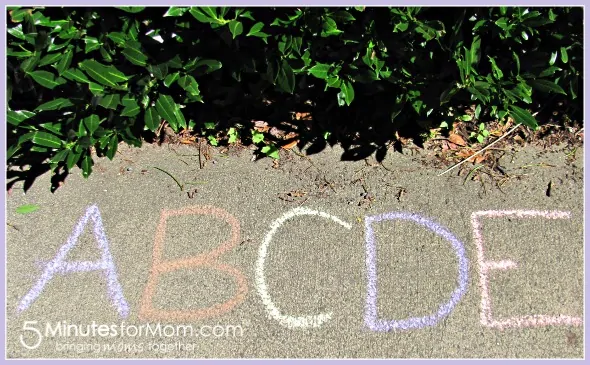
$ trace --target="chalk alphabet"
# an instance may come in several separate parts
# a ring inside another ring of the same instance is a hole
[[[485,260],[483,237],[480,217],[492,218],[496,218],[509,216],[519,218],[524,218],[539,217],[549,219],[567,219],[571,218],[570,212],[556,211],[514,210],[498,211],[492,210],[490,211],[483,211],[473,212],[471,216],[471,223],[473,228],[474,238],[478,253],[478,259],[480,283],[482,296],[481,301],[480,321],[482,325],[502,330],[506,328],[539,327],[553,325],[564,325],[579,326],[583,324],[583,318],[566,315],[548,316],[550,315],[535,315],[517,316],[506,319],[494,319],[492,315],[492,307],[489,289],[489,272],[492,270],[505,270],[517,268],[518,264],[510,260],[505,260],[496,262]]]
[[[139,316],[141,320],[167,320],[171,321],[196,320],[218,316],[230,311],[243,302],[248,291],[247,281],[243,273],[235,267],[216,261],[222,254],[237,246],[240,240],[240,225],[238,220],[225,210],[211,206],[194,206],[176,210],[162,210],[159,224],[156,231],[153,253],[152,266],[140,305]],[[209,268],[224,272],[232,276],[237,281],[237,290],[234,296],[225,302],[206,308],[195,310],[158,310],[153,307],[153,299],[159,278],[163,274],[186,268],[198,268],[200,267]],[[172,260],[163,260],[163,249],[167,220],[171,217],[183,215],[210,215],[225,221],[231,226],[231,235],[229,239],[214,250],[191,257]]]
[[[306,215],[319,216],[333,221],[348,229],[352,229],[351,225],[332,215],[319,211],[301,207],[297,207],[287,212],[273,222],[260,247],[259,246],[258,257],[255,267],[255,279],[256,287],[268,314],[272,318],[276,320],[283,326],[290,328],[298,328],[319,327],[332,318],[332,312],[314,315],[300,316],[298,317],[281,314],[280,311],[273,302],[269,293],[265,280],[264,269],[265,261],[272,238],[280,227],[288,220],[298,216]]]
[[[365,217],[366,257],[366,262],[368,277],[368,291],[366,301],[365,324],[372,330],[376,332],[387,332],[393,330],[406,330],[436,325],[440,320],[450,314],[466,292],[468,279],[468,261],[466,257],[464,246],[449,230],[434,222],[417,214],[405,212],[391,212],[379,215]],[[411,317],[406,319],[386,321],[378,318],[377,309],[377,298],[378,294],[377,287],[376,247],[375,236],[372,225],[385,220],[396,220],[411,221],[423,226],[450,242],[458,258],[459,264],[458,286],[453,292],[449,301],[441,305],[436,313],[421,317]]]
[[[46,264],[43,273],[37,282],[27,294],[22,299],[17,308],[17,312],[22,312],[29,308],[34,301],[40,296],[45,287],[52,279],[57,274],[63,274],[98,271],[102,272],[106,278],[108,294],[112,305],[116,308],[121,317],[126,318],[129,313],[129,306],[123,295],[123,291],[119,282],[112,256],[109,249],[108,240],[103,225],[99,209],[96,205],[89,206],[84,215],[79,221],[66,243],[59,250],[56,256]],[[66,262],[65,258],[68,253],[76,244],[86,225],[91,218],[94,224],[94,236],[102,253],[99,261],[92,262],[88,261],[70,262]]]

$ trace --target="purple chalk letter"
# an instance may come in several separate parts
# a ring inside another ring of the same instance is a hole
[[[110,253],[107,239],[98,207],[95,205],[88,207],[85,214],[75,227],[66,244],[62,246],[55,257],[45,266],[44,271],[37,283],[34,286],[22,299],[17,308],[18,312],[22,312],[30,307],[30,306],[39,296],[48,282],[52,279],[55,274],[66,274],[74,272],[81,272],[100,271],[104,274],[107,281],[108,293],[112,304],[117,310],[121,317],[126,318],[129,313],[129,307],[123,295],[122,289],[119,283],[114,263]],[[102,252],[102,256],[101,260],[94,262],[87,261],[73,262],[65,262],[64,260],[69,251],[77,244],[79,236],[81,235],[90,218],[94,223],[94,235]]]
[[[368,275],[368,288],[365,317],[365,324],[372,330],[378,332],[387,332],[393,330],[406,330],[414,328],[422,328],[428,326],[433,326],[443,318],[451,313],[466,291],[468,279],[468,262],[465,253],[464,245],[447,229],[428,219],[416,214],[405,212],[392,212],[379,215],[365,217],[366,247],[367,252],[366,263]],[[377,312],[377,294],[376,245],[372,224],[385,220],[399,220],[412,221],[425,227],[447,240],[451,243],[459,261],[459,267],[458,286],[453,292],[451,298],[448,302],[441,305],[436,313],[432,315],[421,317],[413,317],[401,320],[395,320],[389,321],[378,319]]]

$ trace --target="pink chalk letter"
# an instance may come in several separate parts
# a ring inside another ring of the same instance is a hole
[[[40,295],[46,286],[55,274],[68,274],[74,272],[82,272],[99,271],[103,273],[107,282],[108,293],[111,303],[117,310],[121,317],[126,318],[129,313],[129,307],[123,295],[122,289],[120,285],[113,260],[109,248],[108,242],[98,207],[95,205],[88,207],[85,214],[75,227],[72,233],[65,244],[60,249],[55,257],[45,266],[44,271],[40,278],[30,291],[25,295],[17,307],[17,311],[22,312],[30,307],[30,306]],[[94,235],[102,254],[101,260],[93,262],[89,261],[71,262],[66,262],[65,258],[68,253],[78,242],[79,237],[82,233],[89,219],[92,219],[94,226]]]
[[[474,238],[478,253],[478,263],[480,270],[480,285],[482,293],[480,320],[484,326],[500,329],[509,328],[536,327],[555,325],[561,325],[580,326],[583,322],[582,318],[565,315],[549,316],[551,315],[528,315],[503,319],[494,319],[492,316],[492,309],[489,288],[489,277],[488,275],[491,270],[507,270],[517,268],[518,264],[510,260],[495,261],[487,261],[484,256],[484,248],[480,217],[495,218],[510,216],[511,217],[521,218],[540,217],[548,219],[569,219],[571,216],[569,212],[553,211],[537,211],[515,210],[513,211],[481,211],[472,213],[471,220],[474,234]]]

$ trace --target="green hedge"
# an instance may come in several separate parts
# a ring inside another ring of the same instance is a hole
[[[187,129],[209,137],[211,143],[232,143],[239,138],[259,144],[267,155],[277,157],[278,142],[269,134],[262,134],[245,121],[263,117],[271,123],[284,121],[294,108],[310,108],[314,118],[305,142],[326,143],[325,139],[352,145],[364,138],[376,149],[395,139],[395,132],[409,128],[419,129],[424,120],[452,123],[455,118],[471,119],[459,106],[475,105],[475,118],[484,120],[512,118],[534,129],[538,123],[530,113],[555,101],[556,96],[569,101],[581,100],[582,60],[582,8],[282,8],[174,7],[48,8],[8,8],[8,165],[39,164],[66,174],[78,164],[86,178],[92,172],[91,148],[113,159],[120,141],[137,146],[154,135],[164,120],[176,133]],[[289,126],[302,135],[303,122],[294,120]]]

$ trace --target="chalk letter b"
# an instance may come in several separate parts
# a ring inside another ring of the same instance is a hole
[[[172,321],[185,320],[195,320],[208,318],[220,315],[230,311],[245,299],[248,289],[246,279],[242,272],[232,266],[216,261],[219,256],[238,245],[240,237],[240,226],[238,221],[233,215],[222,209],[210,206],[200,207],[196,206],[177,210],[163,210],[160,217],[160,222],[157,228],[153,251],[153,260],[152,267],[142,299],[139,314],[140,318],[146,320],[168,320]],[[200,267],[209,268],[224,272],[233,276],[237,283],[237,291],[233,297],[225,302],[201,309],[195,310],[159,310],[154,308],[152,304],[159,277],[163,274],[183,269]],[[188,258],[164,261],[162,257],[166,226],[168,218],[182,215],[211,215],[226,221],[231,226],[231,235],[230,239],[212,251]]]
[[[416,214],[403,212],[391,213],[365,217],[366,250],[367,250],[366,262],[368,277],[368,288],[365,318],[365,324],[372,330],[378,332],[387,332],[393,330],[406,330],[414,328],[422,328],[428,326],[433,326],[443,318],[449,315],[467,290],[468,274],[468,262],[465,253],[464,245],[447,229],[428,219]],[[399,220],[412,221],[430,230],[450,242],[458,258],[459,266],[458,286],[453,292],[449,301],[441,305],[436,313],[428,316],[420,317],[413,317],[401,320],[395,320],[389,321],[378,319],[377,308],[377,295],[376,243],[372,224],[386,220]]]

